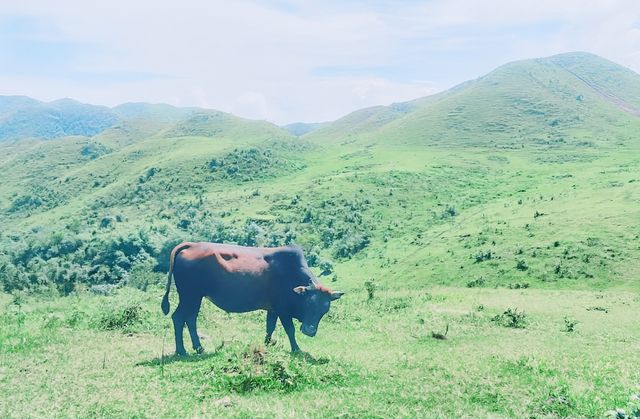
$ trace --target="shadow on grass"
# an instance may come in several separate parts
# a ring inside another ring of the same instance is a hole
[[[329,359],[325,357],[321,357],[317,358],[307,352],[299,351],[301,352],[292,353],[290,357],[300,359],[312,365],[321,365],[329,363],[330,361]]]
[[[185,356],[181,356],[176,354],[165,355],[164,357],[157,357],[147,361],[142,361],[135,364],[137,366],[151,366],[151,367],[170,364],[178,362],[189,362],[189,363],[205,361],[218,355],[222,350],[225,345],[223,343],[212,352],[207,352],[200,354],[194,354]],[[299,351],[301,352],[291,353],[291,358],[301,360],[312,365],[322,365],[327,364],[331,361],[325,357],[319,357],[317,358],[307,352]]]
[[[175,354],[164,356],[164,360],[162,357],[157,357],[147,361],[142,361],[135,364],[137,366],[159,366],[163,364],[166,365],[178,362],[198,362],[209,359],[217,355],[217,352],[211,352],[213,353],[193,354],[195,355],[180,356]]]

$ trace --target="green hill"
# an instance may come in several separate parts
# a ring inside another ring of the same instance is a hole
[[[640,127],[635,105],[640,87],[640,76],[625,68],[590,54],[570,53],[543,59],[527,60],[507,64],[482,77],[435,96],[416,101],[358,111],[339,120],[327,127],[310,134],[308,138],[317,142],[340,141],[371,143],[434,145],[446,147],[457,146],[484,146],[504,148],[562,146],[566,144],[577,145],[589,148],[595,146],[617,146],[634,141],[628,133]]]
[[[82,104],[70,99],[64,99],[46,103],[40,102],[29,98],[10,96],[0,96],[0,140],[12,140],[24,138],[39,138],[50,139],[65,136],[81,135],[92,136],[111,126],[116,122],[117,118],[109,109],[105,107]]]
[[[158,271],[165,269],[167,249],[182,239],[236,242],[249,245],[302,244],[310,255],[312,265],[328,274],[334,272],[354,288],[373,275],[390,287],[418,284],[465,284],[477,281],[495,286],[525,283],[541,287],[604,288],[610,287],[637,288],[640,267],[633,255],[638,245],[638,226],[627,221],[638,218],[638,119],[628,108],[636,105],[633,98],[624,94],[640,87],[640,76],[598,57],[579,53],[507,64],[485,76],[431,97],[395,105],[363,109],[299,138],[270,123],[239,118],[223,112],[173,108],[167,105],[129,104],[114,108],[119,120],[95,136],[64,137],[53,141],[22,140],[1,145],[0,170],[9,181],[0,185],[0,226],[5,237],[3,266],[13,274],[3,282],[5,289],[51,287],[67,292],[79,283],[125,282],[135,262],[144,258]],[[34,260],[45,267],[33,278]]]
[[[247,139],[252,139],[257,142],[261,139],[278,138],[288,138],[292,136],[285,130],[265,121],[254,121],[240,118],[230,114],[218,111],[209,111],[199,110],[188,115],[160,134],[167,138],[193,136],[198,136],[214,138]]]
[[[0,96],[0,141],[26,139],[24,138],[49,139],[73,136],[93,137],[100,135],[107,141],[113,141],[120,144],[127,144],[133,141],[155,135],[167,137],[202,136],[213,137],[220,136],[229,137],[250,135],[257,136],[289,136],[286,130],[278,128],[271,124],[259,121],[251,121],[218,111],[191,107],[180,108],[165,104],[127,103],[112,108],[85,104],[69,99],[63,99],[46,103],[22,96]]]

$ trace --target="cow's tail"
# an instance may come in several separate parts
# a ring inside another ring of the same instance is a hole
[[[190,243],[183,243],[173,248],[170,255],[169,268],[166,287],[166,291],[162,300],[161,305],[162,312],[166,315],[168,314],[170,310],[169,295],[171,287],[171,283],[173,275],[173,270],[175,257],[178,252],[190,246]]]

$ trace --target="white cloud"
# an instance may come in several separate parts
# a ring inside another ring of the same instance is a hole
[[[239,115],[253,115],[258,119],[271,119],[274,117],[270,113],[270,107],[266,98],[261,93],[255,92],[245,92],[235,99],[232,109],[232,112]]]

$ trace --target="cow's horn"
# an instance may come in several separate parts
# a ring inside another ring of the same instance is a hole
[[[298,294],[302,294],[307,291],[308,287],[302,286],[298,286],[294,288],[293,287],[293,291]]]

